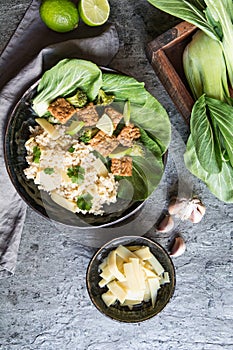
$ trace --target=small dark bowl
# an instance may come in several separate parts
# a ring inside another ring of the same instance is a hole
[[[159,313],[166,306],[173,295],[175,288],[175,271],[173,263],[168,254],[161,245],[144,237],[132,236],[124,236],[110,241],[100,248],[93,257],[89,264],[86,277],[87,289],[91,300],[99,311],[110,318],[118,321],[130,323],[141,322],[151,318]],[[154,307],[152,307],[151,301],[147,302],[142,302],[140,305],[134,306],[131,311],[127,306],[122,306],[117,302],[111,306],[107,307],[100,296],[107,291],[107,288],[100,288],[98,284],[101,279],[100,274],[99,266],[112,250],[116,249],[120,244],[125,246],[132,245],[148,246],[153,254],[160,262],[166,271],[169,273],[170,283],[162,285],[158,292],[156,302]]]

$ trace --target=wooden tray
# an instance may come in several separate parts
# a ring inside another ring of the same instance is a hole
[[[176,107],[188,124],[194,102],[184,74],[182,59],[184,48],[190,41],[194,33],[197,29],[195,26],[186,22],[182,22],[170,29],[149,43],[146,48],[146,54],[155,72],[173,101]]]

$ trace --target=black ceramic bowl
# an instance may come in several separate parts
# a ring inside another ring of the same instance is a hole
[[[110,318],[118,321],[131,323],[144,321],[158,314],[167,304],[173,295],[175,288],[175,271],[173,263],[168,254],[161,245],[144,237],[132,236],[126,236],[117,238],[107,243],[98,250],[90,262],[88,267],[86,277],[87,289],[91,300],[98,310]],[[107,287],[101,288],[98,284],[101,279],[100,274],[99,266],[112,250],[116,249],[119,245],[128,246],[134,245],[147,246],[149,247],[152,254],[157,258],[169,275],[170,283],[162,285],[158,292],[156,302],[154,307],[152,307],[151,301],[147,302],[143,302],[139,305],[135,305],[131,311],[127,306],[122,306],[117,302],[111,306],[107,307],[103,301],[101,295],[107,291]]]
[[[128,222],[138,214],[145,201],[125,201],[119,198],[115,204],[104,207],[105,215],[96,215],[88,214],[84,215],[80,213],[75,214],[58,205],[53,201],[48,193],[39,189],[33,180],[28,180],[24,173],[24,169],[27,168],[25,142],[30,138],[30,126],[34,127],[36,124],[35,119],[37,116],[31,106],[31,102],[37,93],[37,88],[38,82],[37,82],[27,90],[14,108],[8,120],[5,135],[5,144],[4,155],[7,170],[14,186],[19,194],[28,205],[40,214],[56,222],[79,228],[92,228],[122,225],[127,221]],[[121,74],[108,68],[102,67],[102,72],[107,72]],[[166,163],[167,152],[163,158],[164,166]]]
[[[31,101],[35,96],[38,83],[35,83],[32,87],[27,90],[17,104],[11,114],[6,127],[4,146],[4,152],[6,168],[13,184],[19,194],[28,205],[41,215],[56,222],[80,228],[94,228],[120,224],[126,220],[129,220],[138,213],[144,202],[135,201],[128,202],[117,200],[117,204],[112,204],[106,208],[106,214],[102,215],[80,214],[82,213],[75,214],[67,210],[53,202],[50,196],[47,192],[39,190],[33,180],[28,180],[25,175],[23,170],[27,168],[25,142],[29,139],[30,135],[29,127],[37,125],[35,119],[37,116],[31,107]]]

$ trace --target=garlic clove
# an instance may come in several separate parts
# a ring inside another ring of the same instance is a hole
[[[193,197],[192,200],[191,200],[193,204],[197,204],[201,203],[200,199],[196,197]]]
[[[198,223],[202,220],[202,216],[200,212],[199,213],[197,209],[194,209],[191,214],[189,218],[187,219],[193,223]]]
[[[202,220],[203,216],[197,208],[194,208],[189,218],[187,219],[193,223],[198,223]]]
[[[166,215],[160,222],[156,229],[157,231],[162,232],[168,232],[172,230],[174,226],[174,222],[173,218],[169,215]]]
[[[186,249],[186,245],[184,239],[180,236],[176,236],[174,240],[172,246],[170,250],[170,256],[175,257],[181,256],[185,251]]]
[[[206,211],[206,207],[200,202],[201,203],[197,205],[198,212],[199,211],[202,215],[203,216],[204,216]]]
[[[205,214],[206,210],[205,206],[204,206],[200,200],[194,204],[194,207],[188,219],[190,221],[193,223],[199,223],[202,219]]]

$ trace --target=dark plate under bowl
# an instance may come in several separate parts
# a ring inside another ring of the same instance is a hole
[[[173,295],[175,288],[175,271],[173,263],[168,254],[162,246],[144,237],[132,236],[123,236],[115,239],[107,243],[98,250],[90,262],[87,271],[86,280],[88,293],[93,303],[100,312],[109,317],[115,320],[128,323],[145,321],[156,315],[164,309]],[[127,306],[121,306],[117,303],[108,307],[106,306],[101,297],[101,295],[107,291],[107,288],[100,288],[98,284],[101,279],[100,274],[99,266],[112,250],[116,249],[120,245],[128,246],[133,245],[148,246],[153,254],[159,261],[167,272],[169,273],[170,283],[162,285],[158,292],[156,302],[153,308],[151,302],[144,302],[130,310]]]
[[[24,173],[24,169],[27,168],[25,142],[29,139],[30,135],[29,127],[37,125],[35,119],[37,116],[31,107],[31,101],[35,96],[38,83],[36,83],[26,91],[14,108],[11,114],[6,127],[4,146],[4,154],[6,167],[12,182],[17,191],[22,198],[30,207],[43,216],[47,218],[63,224],[80,228],[94,228],[120,224],[125,220],[136,215],[142,206],[144,202],[133,202],[127,203],[118,199],[116,204],[112,204],[106,207],[106,213],[103,215],[94,215],[88,214],[84,215],[80,213],[75,214],[69,211],[53,202],[50,196],[47,192],[39,190],[33,180],[28,180]]]

